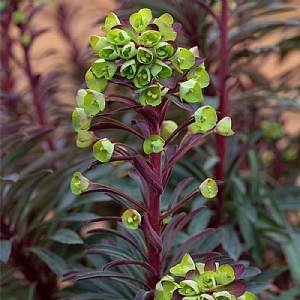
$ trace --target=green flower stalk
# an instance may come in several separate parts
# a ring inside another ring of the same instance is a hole
[[[199,187],[200,190],[202,195],[206,198],[212,198],[216,196],[218,192],[218,187],[216,183],[213,179],[209,178],[207,178],[204,182],[203,181]]]
[[[126,210],[122,215],[122,219],[123,225],[127,228],[132,230],[136,230],[141,222],[141,216],[136,210],[130,209],[128,210]]]
[[[163,149],[164,143],[165,143],[163,139],[159,136],[155,135],[151,135],[151,136],[147,138],[144,142],[143,147],[145,153],[147,154],[154,153],[158,153],[162,151]]]
[[[159,85],[155,84],[148,87],[143,90],[139,98],[142,105],[147,105],[155,106],[159,105],[162,101],[162,96],[161,89]]]
[[[70,186],[72,193],[78,195],[87,190],[92,183],[85,177],[79,172],[75,172],[73,177],[70,183]]]
[[[98,161],[102,162],[106,162],[110,161],[110,159],[114,151],[114,144],[111,143],[107,138],[103,138],[95,143],[93,147],[93,152],[94,156]]]

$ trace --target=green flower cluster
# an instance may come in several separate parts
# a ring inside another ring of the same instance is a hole
[[[257,300],[256,296],[246,290],[247,286],[242,280],[236,280],[234,268],[227,264],[220,266],[211,259],[207,260],[206,263],[195,263],[189,254],[185,254],[181,262],[170,269],[170,273],[175,276],[166,275],[157,283],[156,288],[157,294],[154,300],[169,300],[173,299],[192,300]],[[177,282],[175,281],[174,277],[184,279]]]
[[[188,74],[184,74],[185,81],[181,82],[179,86],[180,99],[189,102],[198,102],[203,100],[201,89],[209,84],[209,77],[205,69],[204,64],[197,64],[196,59],[199,55],[197,46],[188,50],[188,49],[177,47],[175,41],[177,34],[175,30],[177,30],[176,26],[171,15],[166,13],[157,18],[153,18],[151,10],[146,7],[133,14],[126,20],[121,20],[113,13],[109,13],[102,28],[106,36],[92,36],[90,42],[95,55],[99,57],[92,65],[86,75],[86,82],[89,89],[99,93],[103,91],[109,81],[119,80],[118,82],[129,83],[139,90],[139,99],[141,104],[155,106],[159,105],[162,101],[162,96],[168,91],[169,85],[164,81],[172,76],[174,72],[183,74],[185,70],[189,70]]]

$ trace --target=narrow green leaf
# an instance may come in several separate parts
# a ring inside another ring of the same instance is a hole
[[[222,245],[225,251],[235,260],[237,260],[239,257],[242,251],[242,248],[241,243],[238,237],[236,231],[230,226],[228,226],[223,228],[224,233],[224,237],[222,241]]]
[[[84,242],[76,232],[70,229],[64,228],[57,230],[51,237],[48,238],[48,239],[57,241],[58,242],[65,244],[83,244]]]

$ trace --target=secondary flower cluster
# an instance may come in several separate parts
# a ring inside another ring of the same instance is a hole
[[[181,262],[170,269],[170,273],[178,279],[183,278],[183,280],[177,280],[177,283],[171,275],[164,276],[160,282],[155,286],[158,293],[154,300],[237,300],[257,300],[257,297],[253,294],[246,291],[248,285],[242,280],[236,279],[244,270],[244,266],[240,265],[231,266],[227,264],[220,266],[211,258],[206,261],[206,263],[195,263],[189,254],[185,254]]]

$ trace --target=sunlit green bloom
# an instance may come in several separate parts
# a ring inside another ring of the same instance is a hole
[[[98,92],[102,92],[105,88],[107,86],[108,80],[105,78],[97,78],[90,69],[86,72],[85,77],[86,83],[88,88],[90,89]]]
[[[140,37],[139,39],[140,43],[146,47],[154,47],[160,41],[161,37],[161,36],[160,32],[153,30],[148,30],[144,32],[143,32]]]
[[[173,18],[170,14],[166,13],[161,16],[153,21],[153,23],[157,25],[159,28],[159,32],[160,32],[162,36],[161,41],[173,41],[176,39],[177,33],[173,30],[172,26],[173,22]]]
[[[199,287],[201,291],[201,292],[205,292],[209,290],[214,289],[217,285],[218,277],[217,273],[216,273],[212,271],[207,271],[205,272],[199,276],[198,281]]]
[[[189,71],[187,75],[187,79],[194,79],[199,83],[201,88],[204,88],[208,86],[210,81],[209,75],[208,74],[205,69],[204,63],[202,63],[202,64],[198,66],[191,69],[191,71]]]
[[[118,18],[114,13],[110,12],[105,20],[105,26],[100,28],[102,29],[102,31],[106,33],[110,30],[111,30],[111,28],[119,24],[120,24],[120,22]]]
[[[134,59],[132,59],[128,61],[124,62],[120,69],[121,75],[122,77],[126,77],[128,79],[132,79],[134,76],[136,72],[137,67],[136,62]]]
[[[76,143],[77,147],[81,148],[85,148],[88,147],[93,144],[95,137],[93,133],[93,132],[86,130],[80,130],[78,133],[78,135]]]
[[[137,211],[132,209],[127,209],[122,215],[122,220],[123,224],[126,228],[134,230],[137,229],[141,221],[141,216]]]
[[[78,132],[81,130],[83,130],[88,129],[88,128],[90,125],[92,120],[92,116],[88,115],[83,108],[75,108],[72,114],[72,120],[74,127],[75,131]]]
[[[153,299],[156,300],[171,300],[172,298],[173,292],[181,286],[175,282],[174,283],[174,278],[168,275],[167,275],[163,277],[161,281],[159,281],[156,285],[156,290],[160,292],[162,292]]]
[[[129,59],[136,55],[137,51],[135,44],[132,42],[127,43],[129,44],[124,45],[120,52],[120,55],[122,58]]]
[[[91,182],[79,172],[75,172],[73,177],[70,183],[70,186],[72,193],[77,195],[82,193],[83,192],[88,189],[88,188],[91,184]]]
[[[104,59],[109,60],[113,60],[117,59],[120,55],[120,53],[119,49],[117,45],[111,45],[113,44],[106,46],[102,48],[99,52],[99,56]]]
[[[158,80],[162,78],[167,78],[171,76],[172,74],[172,69],[167,65],[160,60],[156,59],[152,66],[150,70],[154,78]]]
[[[134,78],[134,83],[137,88],[142,88],[148,84],[150,83],[152,77],[148,66],[144,65],[141,65],[139,68],[137,73]]]
[[[90,115],[95,115],[101,111],[103,111],[105,107],[105,96],[101,93],[99,93],[95,91],[87,89],[86,90],[82,89],[80,89],[77,94],[76,100],[79,107],[84,109],[87,114]]]
[[[213,128],[216,124],[217,120],[217,116],[216,112],[214,108],[208,105],[206,105],[196,110],[195,114],[194,112],[195,119],[195,123],[197,131],[197,132],[204,133]]]
[[[150,49],[145,48],[143,47],[139,47],[137,51],[137,58],[140,63],[145,64],[151,64],[154,60],[155,59],[153,54]]]
[[[183,257],[180,263],[171,268],[170,267],[170,272],[174,275],[176,276],[185,277],[186,273],[191,270],[195,270],[195,266],[194,262],[191,257],[187,252]]]
[[[93,49],[95,54],[99,54],[99,51],[105,47],[109,45],[111,45],[108,41],[106,37],[102,36],[91,36],[90,41],[90,43]]]
[[[101,162],[108,162],[110,159],[114,151],[114,144],[111,143],[107,138],[103,138],[95,143],[93,147],[93,153],[95,158]]]
[[[203,101],[203,97],[200,85],[199,84],[196,80],[192,79],[189,80],[181,83],[180,84],[179,95],[181,100],[184,100],[188,102],[193,103],[201,102]]]
[[[167,120],[163,121],[161,129],[161,135],[164,140],[168,139],[169,137],[178,127],[177,123],[172,120]]]
[[[143,8],[136,13],[132,14],[129,19],[130,23],[133,28],[137,33],[141,33],[148,25],[150,22],[152,18],[152,14],[151,10],[147,8]]]
[[[159,85],[151,85],[143,90],[139,98],[142,105],[147,105],[155,106],[159,105],[162,101],[161,96],[161,90]]]
[[[97,59],[92,65],[92,69],[93,75],[94,73],[96,77],[101,78],[103,77],[109,80],[113,77],[117,69],[117,65],[116,65],[115,61],[109,61],[102,59]]]
[[[229,284],[230,282],[234,281],[235,277],[234,275],[234,271],[232,267],[227,264],[224,264],[218,268],[217,273],[219,275],[219,279],[218,282],[223,285]]]
[[[162,151],[165,142],[164,141],[160,136],[154,135],[152,135],[146,139],[145,140],[143,144],[143,148],[145,153],[147,154],[154,153],[158,153]]]
[[[164,59],[169,58],[174,54],[174,48],[169,43],[165,42],[159,42],[153,49],[154,54],[160,59]]]
[[[186,70],[191,68],[194,64],[195,62],[195,58],[194,54],[190,51],[184,48],[179,47],[174,56],[170,59],[176,71],[180,73],[184,73],[183,72],[182,70]]]
[[[216,125],[216,132],[221,135],[224,136],[230,136],[234,134],[234,133],[231,128],[231,118],[229,117],[225,117],[219,121]]]
[[[216,196],[218,192],[218,187],[216,183],[213,179],[209,178],[207,178],[204,182],[203,181],[199,187],[202,194],[205,198],[212,198]]]
[[[127,44],[130,40],[130,36],[127,33],[127,32],[121,29],[116,28],[111,30],[107,33],[107,40],[111,43],[117,45],[123,45]]]

